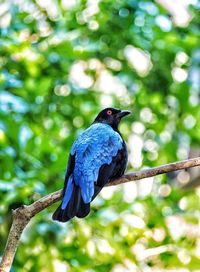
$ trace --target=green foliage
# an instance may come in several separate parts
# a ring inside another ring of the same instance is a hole
[[[99,110],[108,105],[132,110],[133,114],[121,124],[121,131],[128,143],[130,157],[129,172],[145,166],[154,166],[182,159],[186,159],[193,150],[198,150],[200,139],[200,119],[198,69],[199,69],[199,20],[197,12],[198,4],[189,7],[193,19],[184,27],[176,26],[165,9],[151,1],[105,1],[38,1],[28,0],[17,4],[1,3],[0,32],[0,200],[0,252],[2,254],[11,223],[11,209],[23,204],[29,204],[40,197],[56,190],[62,188],[65,169],[70,148],[77,135],[90,124]],[[172,175],[154,178],[154,185],[151,180],[104,189],[101,195],[93,202],[91,214],[84,220],[75,219],[66,224],[51,221],[51,215],[57,204],[37,215],[28,226],[22,238],[13,267],[13,271],[21,272],[32,271],[89,271],[152,271],[157,268],[161,271],[183,268],[193,271],[199,268],[200,255],[199,224],[199,190],[184,191],[174,186],[188,178],[187,172],[180,176]]]

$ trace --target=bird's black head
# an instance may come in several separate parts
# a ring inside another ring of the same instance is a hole
[[[126,110],[121,110],[114,108],[107,108],[103,110],[97,115],[97,116],[94,121],[94,123],[104,123],[110,125],[113,129],[118,130],[118,126],[122,118],[127,115],[131,113],[130,111]]]

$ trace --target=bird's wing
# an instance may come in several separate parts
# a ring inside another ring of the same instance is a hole
[[[97,123],[90,126],[77,140],[73,145],[70,154],[75,156],[74,179],[76,184],[80,186],[81,190],[81,194],[84,202],[88,203],[91,201],[94,194],[94,183],[97,182],[100,168],[104,165],[111,165],[112,160],[116,156],[118,152],[122,147],[123,140],[119,134],[112,129],[109,125]],[[109,175],[107,178],[109,179]]]
[[[65,192],[66,187],[68,182],[68,180],[71,174],[73,173],[75,164],[75,155],[73,155],[69,154],[68,164],[67,167],[65,177],[63,192]]]
[[[75,162],[75,155],[71,155],[71,153],[69,156],[67,168],[65,176],[64,186],[63,191],[63,196],[62,209],[64,209],[67,205],[71,197],[73,190],[73,176],[72,174],[74,170]]]

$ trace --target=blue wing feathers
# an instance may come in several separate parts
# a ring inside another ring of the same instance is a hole
[[[84,131],[74,143],[71,150],[71,155],[75,155],[74,179],[76,184],[80,186],[81,190],[81,194],[84,202],[89,203],[92,199],[94,192],[94,184],[97,180],[100,167],[104,164],[110,164],[113,158],[122,147],[123,142],[121,136],[116,132],[107,124],[98,123],[92,125],[85,131]],[[63,202],[63,207],[66,206],[69,200],[69,195],[71,195],[73,189],[71,183],[72,179],[68,181],[69,186],[67,185],[66,191]]]
[[[64,210],[66,207],[71,197],[73,190],[74,187],[73,182],[73,175],[70,175],[70,176],[68,180],[67,186],[65,191],[63,201],[61,206],[61,210],[62,209]]]

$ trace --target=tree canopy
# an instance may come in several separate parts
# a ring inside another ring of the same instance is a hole
[[[198,1],[186,1],[192,5],[177,4],[180,18],[164,5],[165,1],[107,0],[72,0],[52,1],[16,0],[12,2],[6,1],[0,4],[0,176],[0,256],[3,251],[11,222],[11,210],[23,204],[29,204],[46,194],[62,188],[69,150],[74,140],[93,120],[98,111],[107,106],[111,106],[132,110],[132,115],[121,123],[120,130],[128,143],[129,153],[128,171],[154,166],[198,155],[200,139],[199,46],[200,37],[198,7]],[[66,224],[52,222],[51,215],[57,204],[37,215],[28,226],[24,234],[13,265],[13,271],[22,272],[102,271],[120,272],[127,271],[184,271],[194,271],[199,269],[200,255],[200,236],[199,227],[200,213],[199,188],[184,190],[179,187],[194,181],[198,184],[200,174],[198,169],[194,171],[184,171],[115,187],[104,188],[100,195],[92,204],[92,212],[85,220],[76,219]]]

